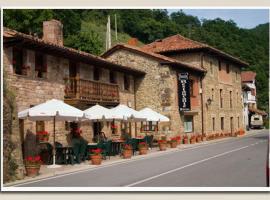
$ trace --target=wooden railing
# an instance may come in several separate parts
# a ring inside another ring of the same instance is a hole
[[[64,78],[65,82],[65,98],[72,99],[80,100],[84,100],[92,102],[119,102],[119,89],[117,84],[112,84],[95,81],[85,80],[74,77]]]

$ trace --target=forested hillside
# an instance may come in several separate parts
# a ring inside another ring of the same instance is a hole
[[[112,43],[123,42],[127,42],[130,37],[137,37],[141,43],[148,43],[160,38],[162,38],[179,33],[180,34],[213,46],[217,48],[233,55],[251,64],[246,70],[252,70],[257,73],[258,107],[268,111],[268,106],[269,102],[268,98],[269,92],[268,82],[269,76],[269,23],[260,25],[252,29],[244,29],[237,27],[236,23],[232,21],[225,21],[221,19],[209,20],[200,21],[197,17],[187,15],[181,11],[175,12],[169,15],[166,10],[152,10],[147,9],[143,10],[4,10],[4,26],[26,33],[42,35],[42,21],[54,18],[60,20],[64,25],[64,43],[68,46],[95,54],[99,54],[105,51],[105,39],[107,16],[111,15],[112,39]],[[114,19],[115,13],[117,18],[118,41],[115,40],[115,26]]]

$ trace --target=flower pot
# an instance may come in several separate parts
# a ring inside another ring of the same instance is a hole
[[[140,147],[139,150],[139,154],[142,155],[147,154],[147,147]]]
[[[188,139],[187,138],[183,140],[184,145],[185,144],[188,144]]]
[[[167,147],[167,144],[165,143],[159,143],[159,147],[160,151],[165,151]]]
[[[123,151],[123,158],[126,159],[131,158],[132,154],[132,150],[127,149]]]
[[[91,155],[91,164],[94,165],[100,165],[102,161],[102,157],[101,154],[97,154],[99,155]]]
[[[176,148],[177,146],[177,141],[171,141],[170,146],[171,144],[171,148]]]
[[[195,144],[196,142],[196,140],[195,139],[191,139],[190,142],[190,144]]]
[[[32,177],[34,177],[38,175],[39,174],[40,166],[41,165],[26,165],[25,167],[26,171],[26,175]]]
[[[201,137],[197,137],[196,140],[197,143],[200,143],[201,141]]]

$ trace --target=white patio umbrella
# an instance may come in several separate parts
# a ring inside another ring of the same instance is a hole
[[[111,109],[113,118],[122,119],[124,121],[128,121],[132,120],[133,121],[145,121],[146,119],[146,117],[145,117],[137,111],[133,109],[128,107],[128,106],[120,104],[120,105],[117,106]]]
[[[118,119],[112,112],[111,109],[106,108],[97,104],[98,105],[93,106],[89,108],[84,111],[86,118],[90,120],[91,121],[113,121],[115,119],[121,120],[121,115]]]
[[[168,122],[170,121],[169,118],[149,108],[145,108],[141,110],[140,109],[139,113],[146,117],[147,121],[163,122]]]
[[[61,101],[60,100],[52,99],[53,100],[46,101],[46,102],[33,107],[25,110],[18,113],[18,117],[21,119],[28,119],[32,121],[48,121],[53,120],[54,124],[54,132],[53,153],[53,165],[49,166],[51,168],[55,168],[60,166],[55,164],[55,158],[56,154],[55,149],[55,121],[76,121],[80,120],[84,118],[84,113],[80,110]]]

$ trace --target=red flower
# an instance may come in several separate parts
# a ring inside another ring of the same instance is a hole
[[[29,156],[25,159],[28,161],[32,161],[33,159],[33,157],[31,156]]]
[[[92,149],[91,152],[96,155],[101,153],[102,151],[102,149],[98,148],[96,149]]]
[[[158,143],[161,144],[166,143],[166,140],[158,140]]]
[[[35,157],[34,160],[36,161],[40,161],[41,159],[41,157],[39,155]]]

